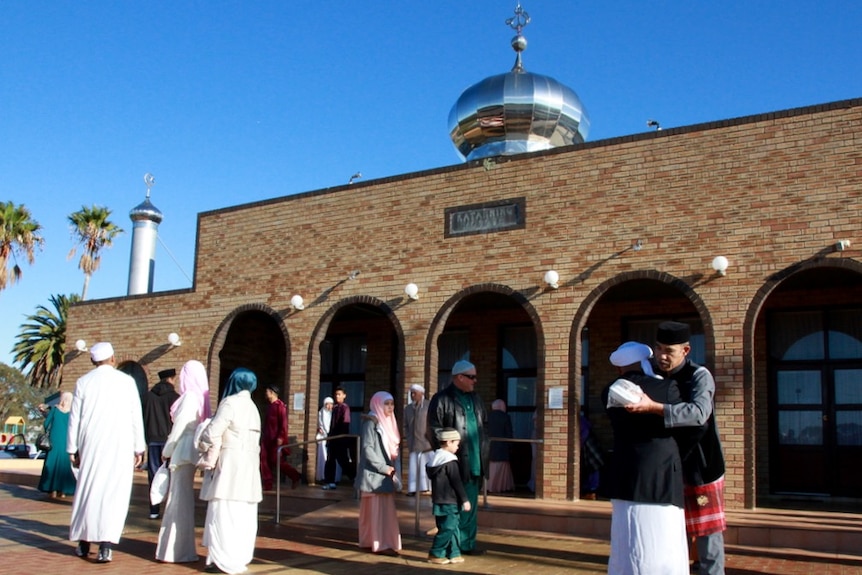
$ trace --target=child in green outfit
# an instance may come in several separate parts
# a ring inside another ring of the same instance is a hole
[[[433,512],[438,530],[429,553],[428,562],[435,564],[463,563],[465,559],[461,556],[459,524],[460,520],[460,511],[470,511],[471,505],[461,479],[456,453],[459,447],[461,439],[458,431],[452,428],[443,428],[437,433],[441,447],[433,453],[426,467],[428,476],[432,489]]]

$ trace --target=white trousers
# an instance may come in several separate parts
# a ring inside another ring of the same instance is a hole
[[[409,456],[408,473],[408,492],[421,492],[430,490],[430,486],[427,475],[426,466],[429,456],[434,452],[411,452]]]

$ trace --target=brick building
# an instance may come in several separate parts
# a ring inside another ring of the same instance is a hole
[[[518,437],[543,438],[537,457],[536,496],[544,499],[578,499],[578,411],[581,404],[608,446],[610,431],[597,397],[614,373],[606,358],[623,339],[651,342],[655,324],[667,318],[690,322],[694,331],[694,359],[711,368],[717,383],[716,412],[728,464],[726,494],[730,508],[752,507],[792,497],[806,502],[856,498],[862,489],[862,257],[862,99],[840,102],[508,156],[487,157],[452,166],[217,210],[199,214],[194,285],[191,289],[83,302],[69,310],[68,340],[113,341],[118,357],[153,382],[156,371],[198,358],[206,364],[214,391],[237,365],[252,368],[262,383],[281,384],[291,410],[291,433],[300,441],[315,438],[317,408],[335,384],[346,386],[353,410],[365,410],[372,392],[383,388],[404,399],[411,384],[420,382],[433,394],[455,360],[467,356],[478,366],[478,390],[488,403],[498,396],[508,401]],[[65,368],[65,382],[71,382],[91,368],[86,356],[72,353]],[[529,474],[530,449],[515,449],[516,474],[522,483]],[[716,255],[730,261],[725,276],[711,269]],[[550,269],[559,273],[558,289],[542,279]],[[181,334],[181,347],[165,343],[168,332]],[[307,450],[306,473],[314,469],[314,449]],[[418,285],[418,300],[404,294],[409,283]],[[297,293],[304,299],[304,310],[290,304]]]

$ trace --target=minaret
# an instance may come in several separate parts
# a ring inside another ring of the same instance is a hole
[[[130,211],[130,218],[133,223],[133,229],[128,287],[127,295],[150,293],[153,291],[156,240],[158,235],[158,226],[163,218],[163,213],[150,202],[150,190],[154,183],[154,177],[148,172],[143,178],[147,188],[145,200]]]

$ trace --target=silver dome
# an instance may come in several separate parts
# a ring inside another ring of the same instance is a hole
[[[550,77],[527,72],[522,67],[521,54],[527,47],[527,42],[520,32],[531,20],[518,3],[514,16],[505,22],[518,33],[510,42],[517,55],[513,69],[507,73],[489,77],[465,90],[452,108],[449,115],[449,134],[457,150],[466,160],[535,151],[584,142],[588,136],[589,118],[575,91]]]
[[[149,196],[143,202],[131,210],[129,214],[132,221],[148,220],[156,223],[157,224],[163,220],[163,213],[149,201]]]

